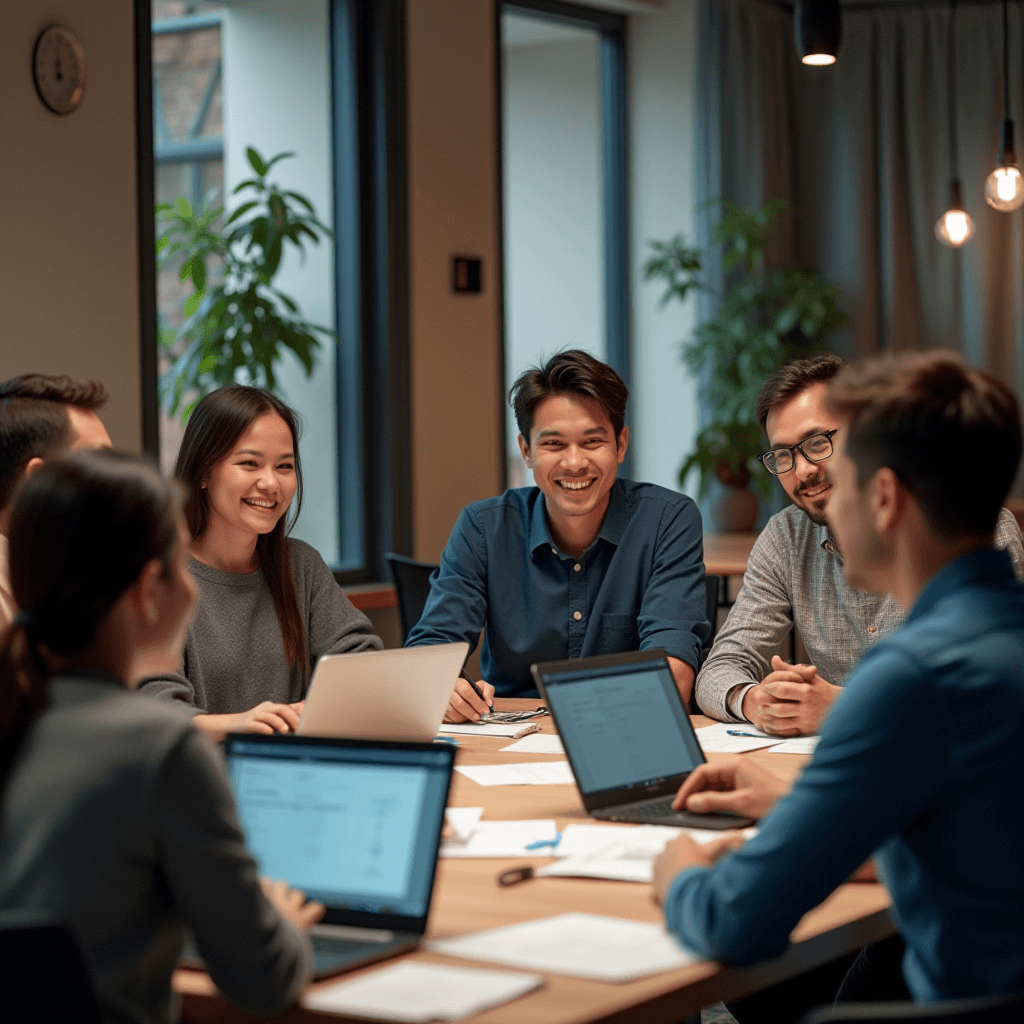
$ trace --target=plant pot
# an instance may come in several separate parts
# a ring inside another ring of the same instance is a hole
[[[758,498],[745,487],[729,485],[720,482],[713,487],[707,503],[710,521],[706,527],[712,532],[726,532],[749,533],[754,531],[759,509]]]

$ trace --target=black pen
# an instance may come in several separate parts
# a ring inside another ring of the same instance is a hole
[[[494,712],[493,704],[486,699],[478,686],[468,675],[463,669],[460,674],[470,685],[475,693],[488,706],[490,714]]]

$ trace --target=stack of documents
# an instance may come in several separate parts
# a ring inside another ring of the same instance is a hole
[[[402,1022],[450,1021],[464,1018],[488,1008],[516,998],[543,985],[543,979],[537,975],[450,967],[439,965],[405,961],[348,981],[344,981],[303,997],[305,1007],[318,1011]]]
[[[654,860],[662,851],[667,843],[684,833],[702,845],[722,837],[723,833],[714,830],[684,829],[669,826],[647,825],[629,827],[570,825],[565,830],[561,841],[553,853],[560,860],[535,871],[538,877],[585,877],[637,882],[652,882]]]
[[[568,761],[544,761],[481,766],[456,766],[455,770],[483,786],[514,785],[543,785],[572,784],[574,780]]]
[[[511,752],[541,754],[566,754],[559,735],[537,733],[519,740],[511,745],[500,748],[502,752]]]
[[[681,950],[659,924],[584,913],[570,913],[455,938],[429,942],[427,947],[436,952],[458,957],[495,962],[546,972],[578,976],[602,981],[621,982],[696,963],[698,958]]]
[[[510,738],[515,739],[533,733],[539,732],[540,726],[536,723],[467,723],[455,724],[443,723],[438,730],[439,735],[457,735]]]

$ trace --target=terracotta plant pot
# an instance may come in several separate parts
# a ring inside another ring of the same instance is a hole
[[[726,464],[720,464],[715,471],[721,486],[714,489],[708,502],[711,521],[709,526],[717,532],[729,532],[748,533],[754,531],[759,509],[758,497],[749,491],[750,473],[745,467],[739,472],[733,472]]]

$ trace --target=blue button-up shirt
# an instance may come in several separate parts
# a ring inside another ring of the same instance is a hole
[[[473,648],[485,628],[480,669],[501,696],[537,694],[529,671],[532,663],[661,647],[697,670],[702,643],[708,636],[700,512],[689,497],[654,485],[619,479],[611,490],[608,510],[597,538],[578,560],[558,549],[550,534],[543,495],[537,487],[520,488],[467,506],[459,517],[431,583],[431,591],[421,619],[408,636],[406,646],[467,640]]]
[[[665,905],[667,923],[687,945],[709,958],[744,964],[780,954],[798,920],[872,854],[891,895],[895,916],[907,948],[902,970],[913,997],[921,1001],[1015,993],[1024,989],[1024,666],[1024,586],[1015,579],[1007,553],[987,549],[964,556],[943,568],[928,582],[902,628],[864,655],[827,717],[815,755],[791,791],[761,823],[759,835],[710,869],[692,867],[674,879]]]

